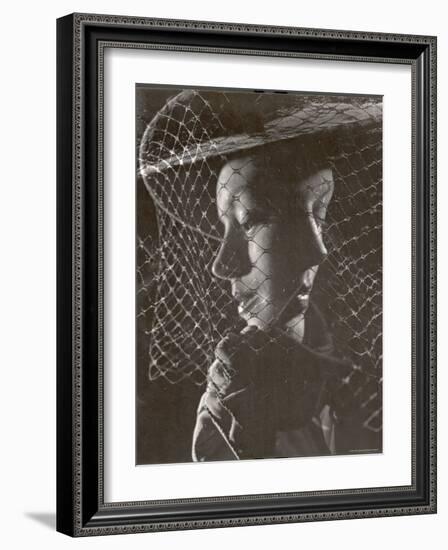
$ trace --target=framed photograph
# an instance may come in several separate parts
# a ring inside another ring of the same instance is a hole
[[[58,453],[57,530],[77,536],[430,513],[436,512],[435,234],[436,144],[436,37],[430,37],[82,14],[72,14],[57,21],[58,59]]]

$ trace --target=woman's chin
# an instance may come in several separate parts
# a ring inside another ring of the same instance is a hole
[[[268,315],[263,311],[264,315],[256,314],[257,313],[247,314],[242,318],[246,321],[248,326],[257,328],[265,331],[274,326],[278,324],[277,317],[272,312],[272,315]]]
[[[261,320],[255,317],[251,318],[247,319],[245,319],[247,323],[247,326],[251,327],[255,327],[260,330],[265,330],[270,326]]]
[[[291,326],[295,326],[296,322],[301,324],[309,307],[309,295],[299,296],[294,301],[290,301],[281,307],[275,308],[272,307],[263,309],[259,308],[254,311],[239,309],[239,316],[246,322],[248,327],[255,327],[260,330],[266,331],[273,327],[281,327],[290,330]]]

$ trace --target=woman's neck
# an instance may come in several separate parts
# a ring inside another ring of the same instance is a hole
[[[299,343],[303,343],[312,348],[328,354],[333,352],[333,340],[324,317],[314,303],[310,302],[309,306],[306,310],[296,314],[283,324],[285,330],[289,336]]]

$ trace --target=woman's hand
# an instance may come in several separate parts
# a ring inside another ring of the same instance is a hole
[[[205,460],[233,458],[275,457],[276,436],[278,432],[299,429],[318,416],[325,404],[329,404],[335,412],[342,427],[348,422],[358,424],[361,429],[371,403],[368,399],[360,405],[359,399],[365,392],[358,391],[364,384],[365,373],[353,364],[314,351],[290,338],[285,332],[278,329],[262,331],[254,327],[239,333],[230,333],[220,341],[215,351],[215,360],[209,369],[207,389],[201,400],[193,445],[195,457]],[[339,447],[345,447],[341,437]],[[371,382],[366,385],[367,390],[371,387]],[[342,432],[355,430],[351,428]]]
[[[266,397],[284,390],[286,385],[291,385],[290,391],[298,385],[319,380],[322,374],[319,364],[321,357],[291,338],[285,331],[279,329],[261,330],[251,325],[240,333],[230,333],[221,340],[215,351],[215,360],[209,369],[208,376],[209,387],[214,389],[223,398],[233,393],[249,386],[253,386]]]
[[[308,379],[312,379],[313,357],[306,349],[280,330],[263,331],[251,326],[241,333],[229,333],[218,345],[215,352],[215,360],[209,369],[207,390],[201,400],[194,440],[195,453],[197,457],[203,456],[207,459],[219,458],[218,452],[222,454],[221,458],[229,458],[229,452],[240,458],[251,458],[275,456],[275,436],[279,430],[300,428],[315,413],[316,395]],[[221,444],[210,432],[220,433]]]

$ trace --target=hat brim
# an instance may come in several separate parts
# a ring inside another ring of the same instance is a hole
[[[224,156],[251,149],[267,144],[313,135],[317,136],[324,133],[330,133],[343,127],[347,129],[351,127],[360,129],[371,126],[377,128],[382,116],[382,108],[381,103],[374,99],[365,99],[356,103],[344,103],[333,98],[325,101],[325,109],[322,109],[322,102],[311,101],[304,107],[290,106],[281,110],[277,117],[266,123],[263,132],[241,133],[228,136],[221,136],[173,151],[166,151],[166,155],[159,159],[157,163],[148,163],[141,159],[140,168],[140,174],[145,177],[181,166],[188,165],[214,157]]]

